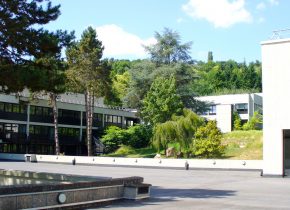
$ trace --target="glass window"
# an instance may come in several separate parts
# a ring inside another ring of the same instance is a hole
[[[35,115],[42,115],[42,107],[40,107],[36,106],[35,109]]]
[[[0,102],[0,111],[4,111],[4,103],[2,102]]]
[[[35,115],[35,106],[30,106],[30,113],[31,115]]]
[[[106,122],[112,122],[112,115],[106,115]]]
[[[246,103],[243,103],[239,104],[235,104],[235,110],[240,114],[247,114],[248,112],[248,104]]]
[[[16,113],[20,113],[20,109],[18,108],[20,108],[18,104],[13,104],[12,107],[12,112]]]
[[[26,133],[26,125],[24,125],[20,124],[19,127],[19,131],[17,132],[24,134]]]
[[[19,105],[20,113],[26,114],[27,112],[27,106],[23,104],[21,104]]]
[[[209,111],[209,115],[216,115],[216,105],[211,105]]]
[[[118,116],[113,116],[113,123],[118,123]]]
[[[44,107],[43,108],[43,116],[49,116],[49,112],[48,108]]]
[[[33,129],[34,133],[32,134],[35,134],[40,135],[41,133],[41,131],[40,126],[34,126],[34,131]]]
[[[12,104],[6,103],[5,106],[5,111],[8,112],[12,112]]]

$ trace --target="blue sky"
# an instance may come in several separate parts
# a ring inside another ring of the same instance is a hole
[[[260,42],[266,40],[270,39],[273,30],[290,28],[290,0],[51,0],[53,5],[61,4],[61,15],[57,20],[50,23],[45,27],[51,30],[62,29],[71,31],[74,30],[78,40],[81,36],[82,32],[89,26],[96,28],[98,36],[105,46],[104,57],[119,59],[128,59],[147,58],[148,56],[144,51],[142,45],[146,45],[154,43],[154,31],[162,32],[165,26],[179,33],[183,42],[193,42],[191,53],[192,58],[198,60],[206,61],[208,51],[212,51],[216,62],[217,61],[233,59],[239,62],[245,61],[249,62],[261,59]]]

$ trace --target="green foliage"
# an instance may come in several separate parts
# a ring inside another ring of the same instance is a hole
[[[166,149],[169,143],[176,142],[178,142],[182,148],[182,149],[186,150],[189,148],[192,138],[194,135],[198,127],[202,125],[204,123],[203,119],[191,111],[187,109],[183,109],[183,115],[179,116],[174,116],[173,115],[172,120],[164,122],[164,123],[157,124],[154,128],[152,141],[152,145],[159,151],[162,149]]]
[[[220,131],[217,127],[216,121],[210,121],[204,126],[199,127],[195,134],[195,136],[193,140],[193,152],[194,156],[201,158],[216,158],[221,157],[224,152],[225,147],[221,144],[222,133]]]
[[[107,83],[110,79],[110,71],[108,68],[108,62],[101,62],[101,60],[104,48],[101,41],[98,41],[96,31],[92,27],[88,27],[83,33],[80,41],[75,43],[67,49],[66,53],[68,61],[69,66],[69,70],[67,73],[71,90],[76,92],[93,91],[95,96],[104,96],[105,87],[107,86]]]
[[[128,60],[110,60],[110,61],[112,64],[112,68],[111,77],[114,78],[114,76],[119,75],[121,75],[128,71],[131,67],[131,62]]]
[[[168,28],[164,28],[163,34],[161,34],[157,32],[155,32],[155,38],[157,41],[157,43],[149,46],[145,46],[145,50],[149,53],[153,62],[159,65],[162,64],[168,64],[180,62],[186,62],[190,61],[191,57],[190,57],[189,53],[191,46],[192,43],[190,42],[183,44],[180,43],[180,35],[175,31],[173,31]]]
[[[261,74],[261,62],[250,63],[248,66],[244,63],[238,63],[232,60],[224,62],[211,62],[203,63],[201,62],[196,65],[196,71],[198,78],[192,87],[195,93],[201,95],[219,95],[224,94],[245,93],[260,92],[262,91]]]
[[[156,154],[157,151],[154,148],[150,147],[143,148],[137,149],[133,148],[129,146],[123,145],[121,145],[119,149],[118,149],[113,153],[107,154],[104,156],[116,157],[120,157],[137,158],[153,158]]]
[[[196,100],[194,100],[195,93],[193,91],[191,87],[196,78],[195,72],[189,64],[181,63],[176,63],[169,65],[161,65],[157,66],[153,63],[145,60],[143,61],[135,62],[129,70],[130,78],[130,82],[127,95],[124,98],[125,104],[130,107],[141,108],[141,102],[145,97],[151,86],[154,80],[158,77],[166,78],[169,79],[173,75],[175,79],[176,83],[176,91],[180,96],[182,101],[187,108],[196,108]]]
[[[233,125],[234,129],[235,130],[242,130],[241,118],[240,117],[238,113],[237,112],[233,112],[234,127]]]
[[[141,148],[147,147],[152,136],[152,130],[151,126],[141,125],[134,125],[136,126],[132,126],[127,129],[122,129],[118,127],[114,126],[111,126],[106,129],[105,134],[106,135],[102,136],[101,140],[104,144],[106,149],[106,153],[110,153],[114,152],[122,145],[130,146],[131,147],[136,149]]]
[[[155,80],[152,84],[143,102],[143,106],[141,114],[145,122],[149,123],[153,126],[158,123],[163,123],[170,119],[173,114],[177,114],[181,113],[183,106],[180,97],[176,92],[175,80],[172,75],[169,79],[165,79],[160,77]]]
[[[134,148],[142,148],[147,147],[149,143],[152,136],[152,127],[149,125],[136,125],[128,128],[126,132],[128,133],[129,137],[127,144],[128,145]]]
[[[123,144],[125,144],[128,142],[129,136],[126,130],[120,128],[116,126],[109,126],[105,131],[105,135],[102,136],[101,140],[105,146],[105,152],[108,153],[114,152],[116,150]]]
[[[262,121],[262,116],[263,115],[259,114],[260,113],[256,111],[253,115],[248,122],[243,125],[243,130],[257,130],[261,129]]]
[[[111,85],[110,72],[111,68],[110,63],[106,60],[101,61],[102,56],[104,48],[101,41],[97,39],[96,31],[92,27],[88,27],[83,33],[81,37],[81,40],[75,43],[67,49],[66,53],[69,66],[69,70],[67,72],[68,83],[71,91],[78,92],[83,92],[85,96],[85,102],[87,126],[87,136],[88,156],[92,156],[92,126],[93,110],[95,97],[100,97],[104,96],[109,97],[113,97],[111,89]]]
[[[69,34],[65,31],[58,30],[57,32],[53,33],[43,29],[41,26],[57,19],[60,14],[59,10],[60,6],[51,6],[51,2],[42,0],[35,1],[21,0],[23,1],[13,0],[3,0],[0,4],[1,27],[0,30],[1,37],[0,44],[0,83],[1,91],[12,92],[22,91],[26,87],[37,91],[42,90],[43,74],[41,71],[47,68],[42,66],[43,63],[48,63],[47,61],[43,62],[45,59],[60,58],[61,50],[64,47],[68,45],[73,37],[73,33]],[[39,27],[34,27],[36,25]]]
[[[116,74],[113,79],[112,86],[112,88],[113,94],[116,96],[113,101],[112,99],[109,104],[121,106],[123,105],[122,101],[123,101],[125,96],[126,96],[130,83],[130,75],[128,71],[127,71],[122,74]]]

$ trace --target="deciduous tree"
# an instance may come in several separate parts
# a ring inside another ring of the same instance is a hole
[[[183,105],[179,95],[176,92],[175,80],[172,75],[169,79],[165,79],[161,77],[156,78],[152,84],[143,102],[143,106],[141,112],[141,116],[143,117],[144,121],[152,125],[159,123],[163,123],[171,119],[172,114],[180,114],[182,111]]]

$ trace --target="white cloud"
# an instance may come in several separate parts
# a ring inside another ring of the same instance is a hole
[[[272,5],[278,5],[279,3],[279,1],[277,0],[269,0],[269,3]]]
[[[104,25],[96,28],[98,39],[101,40],[105,48],[104,51],[104,56],[107,57],[115,57],[120,58],[120,57],[124,58],[126,57],[142,58],[146,57],[146,53],[142,45],[147,45],[156,43],[156,40],[153,38],[149,38],[144,40],[137,36],[137,35],[127,32],[122,28],[114,24],[110,24],[112,25]]]
[[[222,28],[226,28],[231,26],[237,23],[244,22],[251,22],[252,18],[251,14],[245,9],[245,4],[244,0],[236,0],[232,1],[226,0],[189,0],[189,2],[181,7],[189,16],[198,19],[205,19],[209,22],[213,24],[217,28],[221,27]]]
[[[261,2],[255,7],[259,10],[264,10],[266,7],[265,3],[263,2]]]

